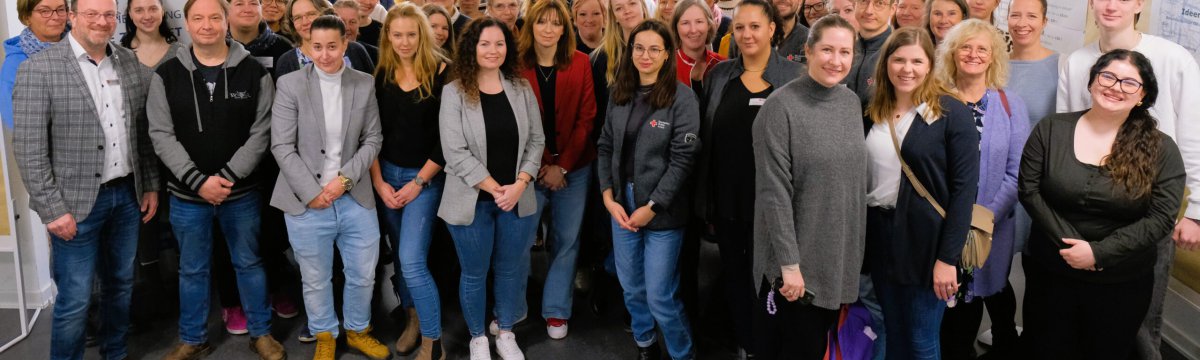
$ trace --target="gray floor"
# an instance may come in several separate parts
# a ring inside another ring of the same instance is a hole
[[[614,306],[620,306],[618,294],[611,294],[609,310],[599,316],[593,315],[583,298],[576,298],[570,336],[563,340],[551,340],[546,336],[543,323],[534,316],[516,328],[518,339],[529,359],[608,360],[636,358],[636,351],[628,333],[623,330],[622,317]],[[128,342],[133,359],[157,359],[170,350],[177,338],[175,317],[158,319],[132,334]],[[46,359],[49,353],[51,309],[45,309],[29,337],[12,348],[0,354],[0,360]],[[209,338],[216,348],[209,360],[255,359],[248,346],[248,337],[228,335],[222,328],[219,312],[214,310],[210,317]],[[728,334],[723,334],[718,320],[698,319],[696,344],[700,359],[734,359],[738,356],[728,348]],[[446,298],[443,305],[443,326],[445,345],[451,359],[467,359],[467,334],[457,302]],[[292,319],[275,319],[273,326],[275,337],[283,343],[291,359],[307,359],[312,357],[313,345],[299,343],[295,337],[302,327],[304,319],[302,315]],[[384,301],[376,309],[373,322],[378,336],[387,343],[396,340],[399,331],[385,309],[395,306],[394,296],[384,296]],[[701,294],[708,294],[719,264],[715,245],[705,243],[701,252]],[[17,310],[0,310],[0,343],[17,336]],[[529,303],[532,315],[537,315],[541,281],[535,276],[530,285]],[[1013,284],[1019,300],[1023,295],[1024,285],[1022,270],[1017,266],[1013,272]],[[339,344],[339,359],[367,359],[362,355],[348,352],[343,344]],[[539,252],[534,255],[534,274],[544,273],[545,259]],[[1174,350],[1164,345],[1164,360],[1183,359]],[[101,359],[95,348],[89,348],[85,360]],[[986,316],[981,329],[990,327]],[[702,312],[710,302],[701,300]]]

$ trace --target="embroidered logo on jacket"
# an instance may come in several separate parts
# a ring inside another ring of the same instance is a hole
[[[236,91],[231,93],[230,92],[230,97],[234,99],[241,100],[247,100],[251,98],[251,96],[248,91]]]
[[[670,123],[665,121],[655,120],[651,120],[649,123],[650,127],[654,128],[663,129],[667,129],[668,126],[670,126]]]

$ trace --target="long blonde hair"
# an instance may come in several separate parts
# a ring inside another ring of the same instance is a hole
[[[985,84],[987,88],[1002,89],[1006,86],[1009,76],[1009,55],[1006,49],[1007,44],[1001,35],[999,30],[992,25],[977,19],[968,19],[952,28],[946,35],[941,44],[938,45],[936,51],[937,57],[934,69],[934,75],[941,82],[952,89],[956,89],[957,63],[958,49],[968,41],[978,36],[984,36],[990,49],[990,63],[985,75]]]
[[[881,123],[886,120],[897,107],[895,89],[888,75],[888,63],[890,56],[902,47],[912,45],[919,45],[929,60],[931,71],[925,77],[924,81],[914,91],[912,97],[914,104],[926,103],[928,111],[922,115],[927,122],[933,122],[942,116],[943,111],[940,101],[940,96],[950,94],[945,88],[933,75],[934,50],[931,35],[924,30],[912,27],[905,27],[894,31],[883,45],[883,51],[877,62],[874,77],[876,84],[874,92],[866,113],[874,123]]]
[[[436,46],[431,26],[428,19],[422,10],[412,2],[403,2],[393,6],[388,13],[382,28],[379,45],[379,62],[373,74],[377,77],[383,77],[385,83],[398,84],[396,73],[401,67],[401,59],[395,51],[389,35],[392,28],[392,24],[396,19],[405,18],[416,22],[419,41],[413,61],[413,68],[414,74],[420,84],[418,88],[418,98],[423,99],[433,96],[433,83],[441,65],[449,61]]]
[[[594,50],[594,55],[602,51],[607,55],[607,59],[605,76],[607,83],[614,83],[616,80],[616,76],[618,65],[621,59],[625,57],[625,47],[628,40],[624,35],[622,28],[613,9],[612,1],[620,1],[618,0],[611,0],[605,10],[606,17],[605,26],[605,33],[600,47]],[[634,0],[642,10],[642,20],[645,21],[649,15],[645,3],[641,0]],[[669,42],[670,39],[663,39]]]

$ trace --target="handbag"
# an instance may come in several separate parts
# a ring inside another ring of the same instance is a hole
[[[975,269],[982,268],[990,253],[992,242],[992,236],[994,221],[994,215],[992,211],[981,205],[975,203],[972,210],[971,225],[964,245],[960,262],[962,267],[968,269]],[[928,201],[937,212],[945,219],[946,214],[944,210],[919,181],[901,155],[900,143],[897,136],[894,124],[889,120],[885,120],[889,127],[893,145],[897,156],[900,162],[903,172],[919,195]]]

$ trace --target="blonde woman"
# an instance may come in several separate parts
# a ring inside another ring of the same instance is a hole
[[[591,55],[592,69],[597,108],[597,119],[605,119],[609,94],[609,84],[615,82],[619,60],[626,56],[625,47],[632,29],[648,18],[648,12],[644,1],[638,0],[610,0],[606,12],[606,16],[604,36],[600,46]]]
[[[1004,39],[996,28],[982,20],[969,19],[952,29],[937,50],[935,77],[950,88],[971,110],[980,138],[980,169],[979,188],[975,202],[988,208],[995,216],[992,250],[984,266],[963,279],[968,289],[964,299],[955,308],[947,309],[942,326],[942,356],[949,359],[974,358],[974,340],[986,303],[994,325],[1007,329],[996,346],[1012,349],[1015,339],[1015,306],[1003,306],[1008,303],[1015,304],[1015,298],[1007,281],[1014,251],[1015,219],[1012,215],[1017,201],[1017,174],[1024,144],[1029,132],[1028,110],[1019,95],[1005,92],[1009,71],[1009,61]]]
[[[571,6],[572,16],[575,28],[576,38],[576,49],[586,54],[590,54],[600,45],[604,35],[605,13],[605,7],[600,0],[578,0],[573,2]]]

